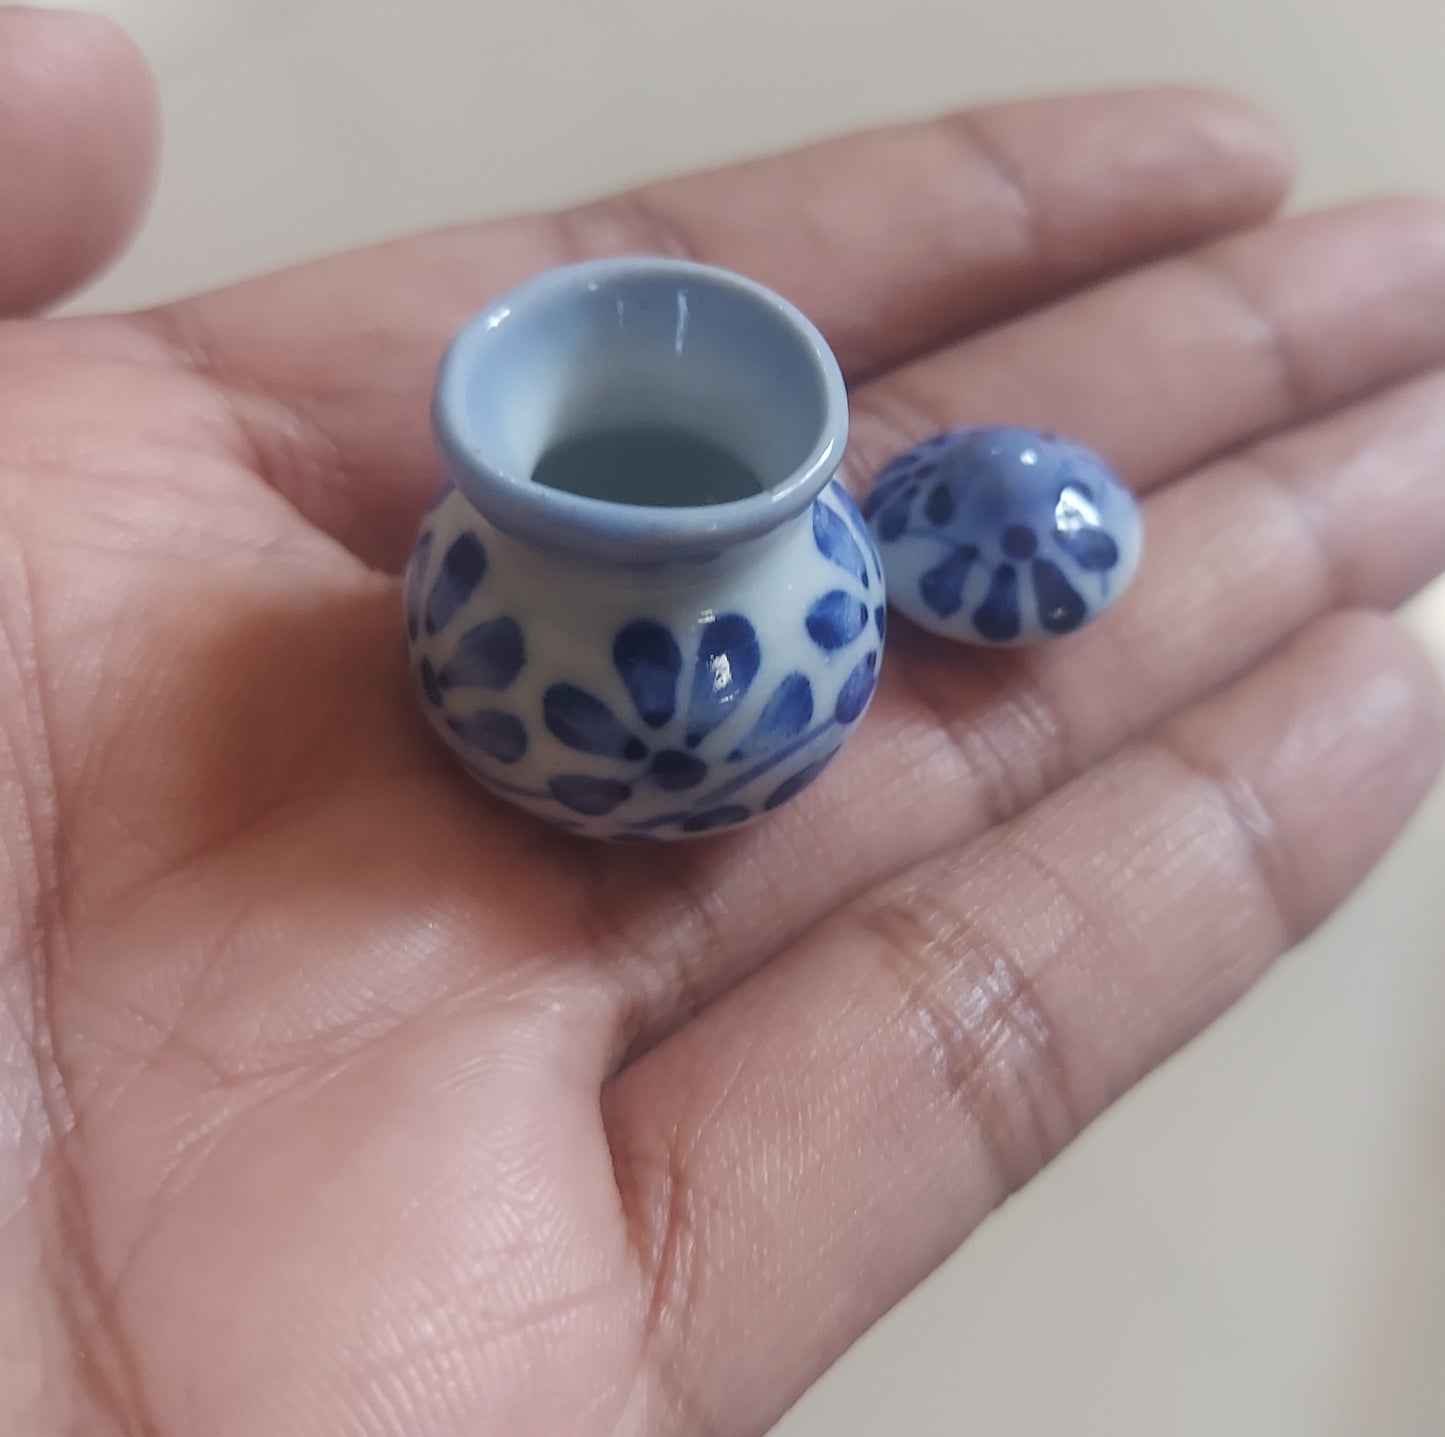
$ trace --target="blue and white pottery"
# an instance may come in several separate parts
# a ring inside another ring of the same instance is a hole
[[[881,562],[855,504],[834,478],[847,438],[847,401],[840,369],[821,335],[798,310],[765,288],[729,272],[673,259],[621,257],[547,271],[495,302],[460,331],[441,365],[433,408],[434,430],[450,476],[422,525],[405,578],[405,619],[411,669],[426,718],[476,780],[529,813],[581,835],[637,841],[676,839],[733,828],[785,803],[817,778],[861,719],[874,691],[883,647],[885,592]],[[663,425],[727,450],[756,477],[755,493],[707,503],[688,479],[645,503],[550,487],[533,479],[540,459],[572,436]]]
[[[1031,429],[1012,427],[971,427],[940,434],[906,451],[883,470],[865,505],[866,518],[883,556],[892,606],[926,630],[957,641],[990,646],[1024,645],[1078,631],[1118,600],[1135,575],[1142,553],[1142,524],[1132,493],[1098,455],[1070,440]]]

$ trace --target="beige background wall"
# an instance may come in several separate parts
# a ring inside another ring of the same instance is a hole
[[[1268,99],[1293,125],[1303,153],[1303,197],[1311,203],[1378,188],[1445,189],[1445,7],[1437,0],[743,0],[124,0],[100,0],[142,40],[160,73],[170,136],[155,217],[133,253],[87,302],[143,301],[335,246],[444,221],[579,197],[633,179],[980,97],[1176,78],[1226,85]],[[1445,790],[1363,895],[1237,1013],[1123,1104],[842,1363],[780,1427],[784,1437],[981,1434],[985,1437],[1362,1437],[1440,1437],[1445,1418]],[[1437,590],[1410,617],[1445,660],[1445,591]]]

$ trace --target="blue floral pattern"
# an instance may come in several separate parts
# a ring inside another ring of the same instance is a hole
[[[979,426],[938,435],[898,457],[880,475],[863,511],[887,564],[890,602],[922,627],[951,638],[988,645],[1014,645],[1072,633],[1094,619],[1118,599],[1134,576],[1142,549],[1142,524],[1132,495],[1101,458],[1076,443],[1038,430]]]
[[[796,523],[782,579],[766,595],[745,585],[713,594],[708,564],[688,579],[699,595],[678,603],[673,577],[650,612],[645,582],[624,611],[579,593],[574,606],[537,604],[544,566],[566,561],[528,551],[488,529],[459,493],[445,490],[426,519],[404,580],[405,624],[416,682],[431,721],[474,777],[506,798],[570,831],[640,842],[726,831],[785,804],[818,779],[869,705],[878,677],[886,618],[883,567],[865,523],[847,492],[834,482]],[[559,566],[553,588],[573,582]]]

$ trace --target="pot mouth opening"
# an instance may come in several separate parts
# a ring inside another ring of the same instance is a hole
[[[808,507],[839,466],[847,436],[847,393],[836,360],[815,325],[780,296],[737,274],[685,260],[627,256],[547,270],[501,298],[470,320],[451,343],[441,364],[433,404],[433,430],[452,478],[471,504],[497,528],[525,541],[614,559],[647,560],[702,554],[764,535]]]

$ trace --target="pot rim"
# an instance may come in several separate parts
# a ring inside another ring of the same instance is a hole
[[[543,271],[500,297],[472,317],[450,342],[439,367],[432,407],[433,433],[451,477],[468,502],[499,530],[522,540],[616,560],[645,561],[706,555],[762,537],[807,510],[838,469],[848,438],[847,388],[835,355],[816,326],[791,302],[742,274],[693,261],[659,256],[626,256],[587,261]],[[571,292],[587,291],[640,276],[727,291],[737,301],[764,310],[806,358],[822,400],[821,424],[812,448],[797,467],[757,495],[710,505],[652,507],[578,495],[537,484],[529,474],[507,469],[486,453],[471,431],[469,393],[483,351],[496,344],[513,315]]]

